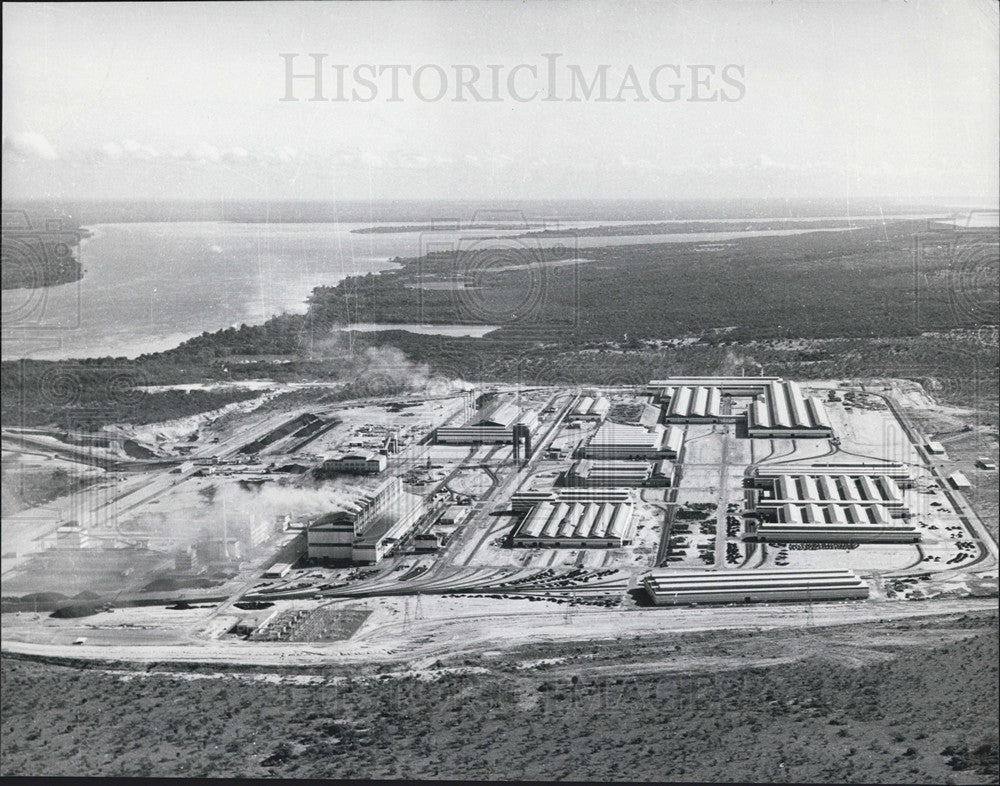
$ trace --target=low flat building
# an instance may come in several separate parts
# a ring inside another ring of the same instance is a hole
[[[386,469],[389,460],[385,455],[372,452],[355,452],[344,454],[336,454],[326,457],[323,462],[322,468],[325,472],[343,474],[377,475]]]
[[[925,448],[928,453],[935,455],[941,455],[945,454],[945,447],[940,441],[926,441]]]
[[[952,472],[948,477],[948,480],[952,487],[956,489],[963,490],[972,488],[972,484],[964,473],[960,471]]]
[[[661,400],[668,399],[678,387],[716,386],[728,394],[736,396],[754,395],[771,382],[781,382],[781,377],[773,376],[743,377],[708,376],[684,376],[650,381],[645,387],[645,392]]]
[[[670,485],[673,477],[673,465],[666,459],[654,461],[581,459],[574,462],[564,474],[562,480],[563,487],[621,487],[666,486]]]
[[[753,472],[754,478],[773,478],[785,475],[852,475],[883,476],[892,478],[899,487],[908,487],[913,485],[913,476],[908,466],[902,463],[883,460],[859,461],[815,461],[790,464],[766,464],[756,467]]]
[[[455,525],[461,523],[468,514],[470,510],[470,506],[452,505],[445,509],[439,519],[439,523],[447,525]]]
[[[647,461],[581,459],[574,462],[563,476],[563,486],[570,487],[606,486],[611,487],[630,487],[646,485],[652,474],[652,463]]]
[[[288,574],[292,567],[290,563],[276,563],[264,571],[263,576],[265,578],[282,578]]]
[[[413,542],[413,551],[417,553],[431,553],[439,550],[442,544],[440,535],[438,533],[431,532],[419,534],[415,536]]]
[[[851,570],[795,571],[671,571],[655,570],[643,579],[643,585],[652,603],[662,606],[692,604],[775,602],[862,599],[869,597],[869,586]]]
[[[765,523],[751,529],[743,538],[746,542],[789,543],[834,543],[838,544],[917,543],[921,541],[921,533],[914,527],[903,524],[868,525],[864,524],[827,524],[823,525],[783,523]]]

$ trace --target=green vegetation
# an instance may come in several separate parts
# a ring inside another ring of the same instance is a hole
[[[80,239],[90,236],[89,231],[81,228],[78,223],[64,214],[39,208],[8,209],[5,204],[2,234],[2,264],[0,268],[0,284],[3,290],[40,288],[75,282],[83,276],[83,269],[76,252]]]
[[[138,425],[183,417],[219,408],[231,403],[257,397],[257,392],[238,389],[224,391],[174,390],[147,392],[140,387],[151,383],[143,363],[107,359],[68,362],[23,360],[4,362],[0,389],[2,393],[2,422],[5,427],[27,427],[50,426],[74,430],[95,430],[109,423],[128,422]],[[177,371],[164,369],[164,376],[170,379],[176,378]]]
[[[799,379],[898,376],[923,382],[946,401],[990,412],[996,396],[996,314],[975,304],[995,302],[995,280],[976,271],[954,270],[951,255],[915,254],[916,237],[951,243],[953,232],[928,233],[922,221],[890,221],[877,227],[735,241],[601,247],[582,250],[583,263],[542,266],[576,257],[574,249],[540,250],[528,242],[524,256],[505,257],[498,272],[485,259],[465,259],[442,253],[404,262],[400,270],[347,278],[335,287],[316,287],[306,315],[281,314],[258,326],[243,325],[190,339],[172,350],[131,360],[108,358],[66,363],[3,362],[3,421],[6,426],[82,421],[94,425],[132,417],[148,422],[210,409],[249,394],[152,394],[137,392],[135,385],[266,378],[344,380],[343,398],[405,391],[415,363],[448,378],[526,383],[633,384],[669,374],[764,373]],[[482,339],[420,335],[394,330],[345,338],[336,328],[359,320],[379,322],[480,323],[502,325],[502,329]],[[468,291],[418,290],[420,281],[458,279],[482,288]],[[53,402],[52,391],[69,391]]]
[[[407,262],[402,270],[347,279],[335,287],[317,287],[310,301],[313,326],[348,323],[362,314],[369,321],[449,323],[489,323],[509,305],[518,306],[528,299],[528,286],[538,286],[542,297],[536,309],[504,328],[508,333],[568,331],[567,340],[668,338],[695,335],[711,329],[726,329],[725,338],[738,341],[774,337],[818,338],[916,335],[926,326],[978,327],[980,323],[951,303],[955,282],[949,256],[941,255],[914,260],[915,237],[927,227],[920,222],[897,221],[850,231],[742,239],[737,242],[609,246],[579,251],[589,261],[566,267],[541,267],[547,263],[577,256],[574,249],[545,250],[526,243],[523,253],[502,256],[435,254]],[[471,278],[489,290],[478,299],[488,301],[490,313],[477,320],[476,305],[466,293],[425,289],[418,298],[413,287],[426,280]],[[980,290],[988,296],[990,281],[960,282],[977,290],[962,293],[973,302]],[[955,233],[941,232],[939,242],[950,242]],[[532,282],[524,269],[512,269],[517,264],[530,266]],[[919,314],[913,303],[920,296]]]
[[[305,670],[325,680],[318,684],[213,677],[220,667],[152,664],[122,676],[91,665],[83,668],[2,657],[0,764],[3,775],[73,775],[387,778],[665,780],[716,782],[996,782],[998,646],[996,614],[958,618],[764,633],[726,631],[596,643],[541,644],[495,658],[462,657],[430,667],[431,679],[388,673],[390,666],[323,667]],[[558,664],[518,668],[527,658],[556,658]]]

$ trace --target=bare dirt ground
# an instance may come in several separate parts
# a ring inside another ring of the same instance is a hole
[[[373,612],[349,640],[336,642],[284,643],[256,643],[222,637],[245,613],[233,608],[220,615],[211,610],[121,609],[75,620],[44,619],[30,614],[2,616],[4,652],[100,660],[112,659],[141,662],[199,662],[225,664],[416,663],[457,653],[509,648],[540,642],[594,641],[621,636],[652,635],[697,630],[728,629],[736,630],[839,625],[996,608],[995,599],[949,599],[930,602],[853,602],[720,607],[603,609],[569,606],[552,601],[455,596],[402,596],[338,602]],[[288,608],[317,608],[321,601],[293,601]],[[87,639],[81,646],[72,643],[81,636]]]

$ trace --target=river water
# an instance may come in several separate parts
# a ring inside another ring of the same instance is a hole
[[[334,285],[346,277],[393,269],[393,257],[412,257],[481,235],[517,235],[525,229],[424,233],[418,232],[358,233],[351,231],[371,224],[342,223],[300,224],[204,222],[112,223],[92,226],[93,237],[84,240],[79,253],[85,273],[79,282],[38,290],[7,290],[3,299],[3,360],[25,357],[48,359],[136,355],[171,348],[187,338],[239,324],[258,324],[281,312],[302,313],[313,286]],[[566,222],[565,237],[522,241],[550,246],[561,242],[580,248],[657,243],[729,241],[751,237],[791,235],[815,230],[799,229],[734,231],[612,237],[575,237],[572,230],[583,227],[641,222]],[[844,231],[842,226],[821,231]]]

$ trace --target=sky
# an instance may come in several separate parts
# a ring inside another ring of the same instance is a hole
[[[970,200],[996,206],[999,168],[998,5],[990,0],[758,2],[482,2],[335,3],[3,4],[3,198],[402,199],[869,197]],[[317,98],[313,53],[319,57],[322,84]]]

